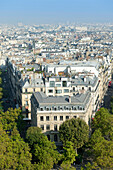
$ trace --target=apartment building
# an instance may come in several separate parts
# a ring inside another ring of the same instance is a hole
[[[55,141],[58,146],[60,143],[58,132],[60,126],[65,120],[73,118],[73,117],[82,119],[90,126],[91,119],[92,113],[92,100],[91,93],[87,91],[87,92],[83,94],[84,93],[79,94],[79,93],[74,96],[47,96],[45,93],[41,92],[34,92],[31,98],[31,125],[33,126],[37,126],[41,128],[42,128],[43,133],[47,135],[48,139],[52,141]]]
[[[12,63],[7,59],[6,63],[8,72],[11,90],[13,95],[13,100],[14,98],[15,104],[16,104],[22,108],[22,112],[24,116],[30,119],[31,119],[31,104],[30,100],[32,93],[36,91],[36,92],[41,91],[45,91],[44,83],[43,78],[43,73],[39,65],[26,65],[28,66],[23,65],[23,68],[21,64],[21,70],[19,70],[19,66],[18,64],[14,64]]]

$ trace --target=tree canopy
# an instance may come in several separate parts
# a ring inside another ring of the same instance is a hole
[[[49,141],[47,137],[46,135],[45,137],[45,135],[41,133],[41,129],[37,127],[30,127],[27,131],[26,137],[27,143],[28,141],[30,148],[31,146],[31,152],[33,156],[32,163],[33,161],[35,169],[43,169],[41,170],[46,169],[44,170],[48,169],[48,170],[52,168],[55,162],[56,164],[59,159],[59,155],[57,151],[56,152],[56,147],[54,143],[54,142]]]
[[[93,118],[92,126],[93,130],[100,129],[101,132],[103,137],[108,140],[113,140],[113,115],[109,113],[109,112],[108,110],[104,108],[100,108],[100,109],[96,114],[94,120]]]
[[[84,120],[77,118],[79,119],[71,118],[73,119],[67,120],[61,124],[60,128],[59,129],[60,138],[64,145],[67,143],[65,142],[71,141],[74,145],[75,148],[79,148],[81,147],[88,141],[89,137],[89,128],[87,124],[86,124]]]
[[[11,134],[13,135],[9,137],[9,136],[3,129],[1,123],[0,125],[0,169],[21,169],[30,170],[32,165],[31,164],[31,160],[32,156],[30,152],[29,153],[30,149],[27,143],[25,143],[21,137],[16,129],[14,129],[14,133]]]
[[[109,169],[111,168],[112,170],[113,166],[113,142],[111,141],[106,140],[102,135],[101,131],[99,130],[101,129],[97,129],[93,134],[89,142],[89,146],[90,150],[89,149],[90,155],[89,155],[91,160],[92,157],[92,159],[94,164],[95,164],[99,167],[103,169],[104,168]]]

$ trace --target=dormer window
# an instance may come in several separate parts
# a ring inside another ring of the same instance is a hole
[[[77,110],[75,106],[73,109],[73,110]]]
[[[69,110],[68,106],[67,108],[66,106],[66,110]]]
[[[49,108],[47,106],[46,110],[49,111]]]
[[[43,111],[43,108],[40,108],[41,111]]]
[[[62,106],[61,108],[60,106],[60,110],[63,110]]]
[[[54,108],[55,112],[57,109],[55,106]]]

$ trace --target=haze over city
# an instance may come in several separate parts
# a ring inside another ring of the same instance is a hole
[[[18,1],[10,0],[11,1],[6,0],[5,1],[1,1],[0,16],[0,23],[3,24],[15,24],[19,22],[21,22],[27,24],[47,24],[62,23],[83,22],[91,22],[96,23],[94,22],[99,22],[103,23],[108,22],[112,23],[113,21],[113,1],[111,0],[106,1],[104,0],[31,0],[33,1],[27,0],[22,0]]]
[[[100,169],[113,170],[113,1],[111,0],[52,0],[5,0],[1,2],[0,7],[0,156],[0,170],[53,170],[92,170]]]

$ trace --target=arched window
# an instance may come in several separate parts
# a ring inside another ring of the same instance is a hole
[[[56,143],[58,139],[57,138],[57,134],[55,134],[54,136],[54,140]]]
[[[50,135],[47,135],[48,140],[50,140]]]

